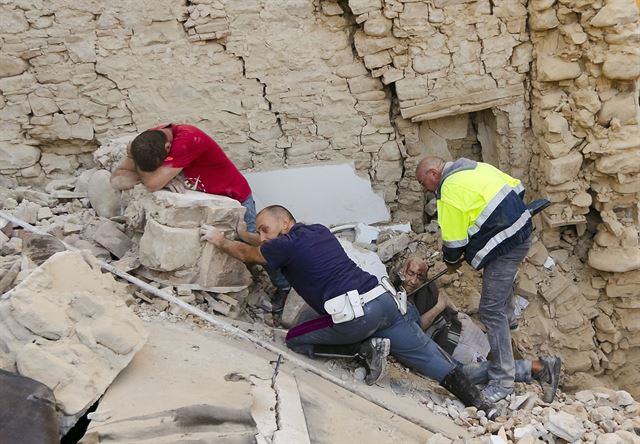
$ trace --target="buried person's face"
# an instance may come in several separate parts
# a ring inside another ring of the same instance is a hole
[[[426,264],[416,261],[408,260],[405,264],[402,270],[403,279],[403,286],[408,294],[415,290],[426,281],[428,269]]]
[[[260,237],[260,242],[262,243],[274,239],[288,231],[289,226],[288,222],[281,217],[279,217],[268,212],[261,212],[256,219],[257,233]]]

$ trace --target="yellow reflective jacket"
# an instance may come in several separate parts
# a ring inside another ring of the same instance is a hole
[[[466,261],[476,269],[480,269],[496,256],[510,250],[513,246],[526,240],[532,231],[531,216],[523,201],[524,189],[520,181],[510,176],[489,164],[463,158],[445,165],[439,187],[436,193],[438,218],[442,236],[444,260],[450,263],[458,262],[463,254]]]

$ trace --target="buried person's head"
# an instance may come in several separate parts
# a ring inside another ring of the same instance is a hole
[[[291,228],[295,225],[296,221],[292,214],[285,207],[278,205],[273,205],[266,207],[259,212],[256,219],[257,234],[259,234],[261,243],[274,239],[283,234],[288,233]]]
[[[405,261],[401,268],[400,272],[403,282],[402,284],[407,293],[411,293],[426,281],[429,267],[425,260],[418,256],[411,256],[405,260]]]
[[[169,151],[171,145],[165,133],[160,130],[147,130],[138,135],[131,143],[131,154],[136,164],[142,171],[149,172],[157,170],[163,163]]]

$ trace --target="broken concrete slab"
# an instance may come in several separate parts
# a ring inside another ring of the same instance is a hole
[[[300,397],[297,381],[293,376],[285,372],[281,372],[276,375],[274,383],[274,389],[277,393],[278,409],[278,430],[274,432],[272,439],[272,444],[286,444],[290,443],[309,444],[311,443],[304,413]]]
[[[282,205],[289,209],[297,220],[322,224],[328,226],[353,222],[376,223],[390,220],[390,214],[383,198],[374,192],[369,181],[357,175],[352,164],[324,164],[320,166],[306,166],[270,171],[249,173],[245,175],[253,191],[258,211],[269,205],[277,204]]]
[[[81,252],[62,252],[54,255],[36,269],[22,282],[3,296],[0,302],[0,341],[6,349],[4,359],[6,369],[40,381],[52,389],[56,398],[56,406],[61,415],[60,431],[64,434],[104,392],[114,378],[129,362],[146,341],[146,333],[140,320],[129,310],[124,301],[126,294],[123,285],[116,282],[111,275],[101,273],[95,264],[89,264]]]
[[[269,362],[272,355],[253,346],[224,336],[218,333],[194,330],[187,325],[154,322],[147,325],[150,334],[149,342],[118,377],[105,394],[81,443],[127,443],[142,441],[149,437],[149,430],[154,429],[154,442],[180,442],[188,439],[197,442],[253,442],[259,431],[256,426],[254,403],[251,375],[256,375],[270,383],[273,370]],[[264,402],[259,411],[275,420],[278,406],[273,392],[273,403]]]

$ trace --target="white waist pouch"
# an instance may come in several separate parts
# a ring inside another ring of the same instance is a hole
[[[353,290],[346,293],[325,301],[324,306],[326,311],[332,318],[334,324],[344,323],[360,317],[364,315],[362,300],[357,290]]]

